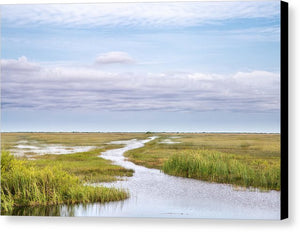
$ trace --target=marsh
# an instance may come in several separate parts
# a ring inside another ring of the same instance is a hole
[[[73,133],[57,134],[45,133],[41,135],[35,134],[12,134],[8,133],[3,136],[2,147],[15,150],[21,136],[26,143],[38,146],[37,137],[40,144],[52,146],[59,143],[61,147],[70,146],[77,144],[81,146],[90,146],[91,150],[66,154],[37,154],[33,155],[27,150],[35,159],[26,161],[32,166],[42,167],[62,165],[63,170],[78,177],[88,186],[113,188],[122,190],[128,193],[127,199],[112,202],[100,203],[95,202],[64,205],[15,207],[11,214],[22,215],[53,215],[58,214],[62,216],[105,216],[128,217],[176,217],[199,218],[219,218],[262,219],[280,219],[280,191],[265,188],[241,187],[237,185],[204,181],[199,178],[186,178],[165,174],[162,165],[178,154],[183,153],[187,154],[199,151],[200,147],[205,151],[212,151],[221,152],[232,159],[237,159],[251,166],[253,160],[265,160],[264,164],[270,163],[271,168],[279,161],[279,138],[277,134],[200,134],[184,133],[177,135],[165,133],[150,134],[136,133],[115,134],[111,133]],[[18,159],[28,159],[26,155]],[[152,160],[158,161],[153,165]],[[168,140],[167,144],[161,142]],[[240,158],[243,153],[244,159]],[[146,155],[147,159],[142,160]]]

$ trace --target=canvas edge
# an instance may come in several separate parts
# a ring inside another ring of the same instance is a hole
[[[281,137],[281,196],[281,212],[280,219],[282,220],[288,218],[288,209],[289,211],[288,203],[289,205],[288,196],[288,186],[289,188],[288,179],[288,3],[281,0],[280,9],[280,34],[281,40],[280,45],[281,59],[280,63],[281,69],[280,67],[281,81],[281,94],[280,92],[281,98],[280,106],[281,111],[280,116],[281,114]]]

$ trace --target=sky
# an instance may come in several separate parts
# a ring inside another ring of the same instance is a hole
[[[280,132],[280,1],[260,1],[244,2],[233,1],[229,2],[123,3],[36,5],[1,5],[1,131],[124,131],[226,132]]]

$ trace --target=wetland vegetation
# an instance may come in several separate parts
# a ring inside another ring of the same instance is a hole
[[[255,187],[267,190],[280,190],[280,134],[212,134],[208,133],[198,134],[162,134],[158,140],[147,143],[144,147],[128,151],[125,155],[131,161],[137,164],[152,168],[160,169],[166,173],[172,175],[198,179],[212,182],[227,183],[239,186],[251,187]],[[163,143],[166,139],[171,137],[176,143]]]
[[[113,188],[99,187],[85,186],[81,180],[76,176],[64,171],[59,165],[53,166],[46,166],[42,168],[31,165],[31,161],[18,160],[7,152],[2,152],[1,159],[1,210],[6,214],[13,210],[14,207],[23,206],[48,205],[60,204],[64,203],[69,204],[83,202],[81,203],[94,202],[103,202],[121,200],[128,197],[128,193],[125,191]]]
[[[85,184],[89,183],[110,182],[132,176],[134,171],[114,164],[109,160],[101,158],[101,153],[110,149],[121,148],[122,144],[109,144],[113,141],[136,139],[145,139],[149,137],[149,133],[2,133],[1,146],[2,150],[1,161],[1,209],[3,214],[9,214],[16,207],[40,205],[50,205],[113,201],[126,199],[130,194],[125,190],[100,186],[96,187]],[[201,133],[150,133],[159,137],[147,143],[143,147],[127,151],[125,155],[130,162],[150,168],[160,169],[165,173],[171,175],[197,179],[213,182],[233,184],[237,186],[252,187],[268,190],[280,190],[280,134],[223,134]],[[91,146],[90,150],[83,152],[78,152],[67,154],[45,154],[41,155],[26,148],[22,156],[12,156],[9,151],[13,154],[20,141],[28,147],[58,145],[71,147],[76,146]]]
[[[107,144],[113,140],[140,138],[147,137],[143,134],[115,133],[95,134],[97,133],[3,133],[1,143],[2,150],[1,157],[1,212],[7,214],[12,211],[14,207],[19,207],[39,205],[72,204],[76,203],[101,202],[113,201],[126,199],[129,195],[128,191],[112,188],[87,186],[86,183],[103,182],[115,181],[125,176],[132,176],[133,170],[128,169],[112,164],[112,162],[99,157],[102,151],[119,147],[120,145]],[[32,152],[30,149],[25,151],[23,156],[14,157],[8,150],[14,150],[19,141],[26,142],[29,148],[32,144],[37,146],[40,144],[55,144],[73,146],[94,146],[95,148],[86,152],[80,152],[62,155],[55,155],[51,154],[41,155]]]

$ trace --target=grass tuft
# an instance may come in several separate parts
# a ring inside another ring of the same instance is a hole
[[[113,188],[99,187],[85,186],[79,178],[64,171],[59,165],[55,166],[48,166],[41,168],[39,168],[29,165],[29,161],[15,159],[9,152],[2,151],[1,160],[1,211],[8,215],[12,211],[14,207],[25,206],[48,205],[82,203],[115,201],[124,199],[128,197],[128,193],[122,190]]]
[[[275,165],[264,160],[253,160],[249,161],[246,157],[206,150],[198,150],[191,152],[185,152],[171,156],[163,165],[162,170],[166,173],[172,175],[185,177],[204,180],[207,181],[232,184],[247,187],[254,187],[258,188],[280,190],[280,165]]]

